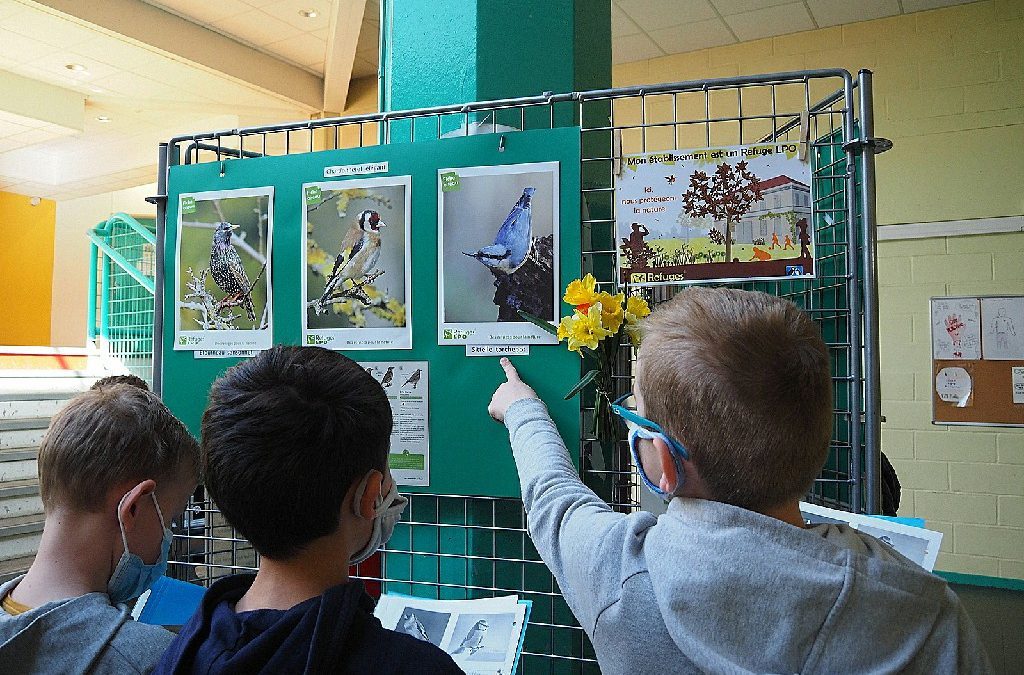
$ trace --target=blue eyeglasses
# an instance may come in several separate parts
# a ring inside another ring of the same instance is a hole
[[[638,453],[638,440],[643,439],[661,438],[668,445],[674,462],[678,478],[676,490],[681,487],[685,475],[682,460],[689,460],[689,454],[685,447],[677,440],[666,433],[660,425],[640,415],[623,405],[629,399],[634,395],[630,392],[615,400],[610,406],[612,411],[621,418],[629,431],[628,441],[634,463],[641,479],[649,490],[668,502],[672,495],[663,490],[649,479],[645,472]]]

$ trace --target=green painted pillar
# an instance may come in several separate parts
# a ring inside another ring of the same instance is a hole
[[[380,110],[391,111],[611,87],[610,0],[382,0]],[[447,598],[486,597],[494,587],[533,600],[534,622],[567,626],[573,619],[563,600],[550,594],[556,585],[525,534],[522,505],[506,500],[418,496],[413,501],[411,515],[417,526],[398,525],[392,547],[406,552],[388,554],[384,576],[415,583],[390,583],[388,591]],[[542,106],[523,114],[517,110],[499,111],[496,120],[487,113],[446,115],[440,122],[441,135],[476,121],[484,123],[479,132],[486,133],[491,122],[518,128],[579,125],[580,105],[565,102],[553,112]],[[556,664],[523,661],[522,671],[560,672],[561,666],[571,667],[584,648],[578,629],[542,629],[534,625],[527,634],[527,651],[564,657]],[[398,143],[437,138],[439,130],[437,117],[392,123],[384,141]],[[607,233],[598,238],[588,222],[583,224],[584,247],[610,246],[610,198],[601,192],[594,196],[602,202],[587,205],[590,218],[606,219],[600,228]],[[585,132],[582,140],[584,157],[611,158],[611,135],[606,131]],[[595,173],[585,164],[584,181],[593,187],[611,184],[611,161],[594,162]],[[610,103],[589,104],[581,111],[590,127],[608,126]]]
[[[383,112],[478,101],[611,87],[611,47],[610,0],[386,0],[382,1],[380,108]],[[437,137],[436,119],[418,123],[414,137],[409,125],[394,124],[390,136],[391,143]],[[575,123],[576,106],[569,104],[556,112],[556,126]],[[547,111],[532,111],[526,120],[526,127],[551,126]],[[517,127],[523,124],[518,111],[501,113],[497,122]],[[442,121],[442,133],[459,128],[466,119],[456,114]],[[480,114],[469,121],[487,118]]]

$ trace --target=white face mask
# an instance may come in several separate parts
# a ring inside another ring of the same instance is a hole
[[[349,564],[357,564],[367,559],[389,540],[403,512],[408,504],[408,499],[398,493],[396,484],[392,481],[392,486],[388,492],[377,497],[374,507],[374,516],[371,534],[365,546],[351,557]],[[358,510],[372,472],[369,472],[364,478],[356,490],[353,501],[353,510],[359,515]]]

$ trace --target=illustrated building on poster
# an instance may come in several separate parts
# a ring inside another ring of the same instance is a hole
[[[763,198],[753,204],[750,209],[737,226],[734,237],[737,243],[770,245],[773,236],[784,242],[787,235],[796,241],[795,223],[802,218],[809,219],[811,214],[810,186],[784,174],[762,181],[758,185]],[[716,220],[715,224],[720,230],[722,222]]]

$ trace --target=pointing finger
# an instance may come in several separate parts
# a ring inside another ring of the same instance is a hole
[[[509,382],[522,381],[516,369],[507,357],[501,357],[500,364],[503,369],[507,379]]]

